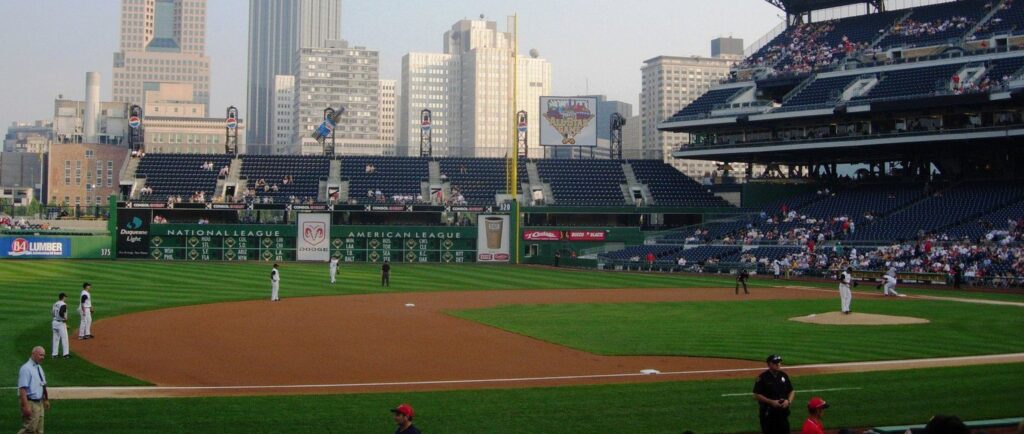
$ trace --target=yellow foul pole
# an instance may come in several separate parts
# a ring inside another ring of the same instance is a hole
[[[513,257],[513,263],[518,264],[520,260],[520,226],[518,192],[518,157],[519,149],[517,116],[518,117],[517,99],[518,93],[518,55],[517,14],[511,16],[512,50],[512,56],[511,60],[512,72],[511,111],[509,116],[510,126],[510,137],[512,141],[512,151],[510,169],[510,187],[509,192],[512,196],[511,219],[513,230],[512,237],[515,241],[511,244],[514,250]]]

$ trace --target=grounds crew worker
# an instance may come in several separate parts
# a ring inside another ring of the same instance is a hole
[[[54,303],[51,310],[52,316],[52,357],[55,358],[58,356],[58,349],[62,345],[64,358],[70,358],[70,352],[67,328],[68,310],[65,300],[66,294],[62,292],[58,296],[58,301]]]
[[[795,393],[794,389],[787,374],[781,370],[780,364],[782,360],[781,356],[772,354],[766,360],[768,369],[758,376],[753,389],[754,398],[759,402],[759,416],[761,429],[764,434],[790,434],[790,426],[788,418],[790,412],[789,408]]]

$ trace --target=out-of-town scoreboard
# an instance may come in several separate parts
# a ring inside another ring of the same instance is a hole
[[[295,260],[298,235],[295,225],[238,225],[154,224],[149,227],[147,256],[152,259],[163,260],[288,261]],[[345,226],[332,226],[329,230],[330,234],[328,247],[331,257],[336,257],[345,262],[432,262],[451,263],[474,262],[477,246],[477,229],[473,227],[459,227]]]

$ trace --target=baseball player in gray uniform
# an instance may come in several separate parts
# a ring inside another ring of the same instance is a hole
[[[843,314],[851,314],[851,309],[850,307],[852,299],[851,285],[852,281],[852,267],[848,267],[844,272],[842,272],[839,278],[839,291],[841,299],[841,308]]]
[[[90,290],[92,285],[87,282],[83,284],[83,289],[81,293],[79,311],[81,319],[78,339],[90,339],[95,337],[91,333],[92,316],[93,312],[92,300]]]
[[[61,292],[57,300],[52,307],[52,331],[53,335],[52,342],[52,358],[57,358],[59,346],[63,346],[63,358],[70,358],[69,342],[67,329],[68,309],[66,302],[65,303],[66,294]]]
[[[279,301],[279,285],[280,279],[279,268],[278,264],[274,263],[271,274],[271,278],[272,294],[271,301]]]
[[[883,278],[883,296],[900,296],[895,289],[897,282],[897,278],[893,275],[886,274]]]
[[[336,276],[338,268],[339,261],[338,257],[335,256],[330,259],[329,263],[330,275],[330,281],[332,284],[336,283]]]

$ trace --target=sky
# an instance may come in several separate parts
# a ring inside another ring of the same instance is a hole
[[[552,94],[557,95],[601,94],[633,105],[633,115],[638,115],[642,61],[662,55],[679,56],[710,56],[710,40],[720,36],[741,37],[748,46],[782,22],[781,12],[762,0],[649,0],[635,1],[589,0],[443,0],[343,0],[341,38],[380,53],[380,78],[401,80],[401,57],[410,52],[443,52],[442,34],[460,19],[487,17],[504,30],[507,15],[518,14],[520,51],[535,49],[552,65]],[[101,98],[111,100],[112,54],[118,50],[120,0],[0,0],[0,132],[13,122],[52,118],[55,97],[84,99],[86,71],[97,71],[103,76]],[[207,55],[211,60],[211,113],[218,117],[229,105],[236,105],[245,119],[248,21],[248,0],[207,0]]]

